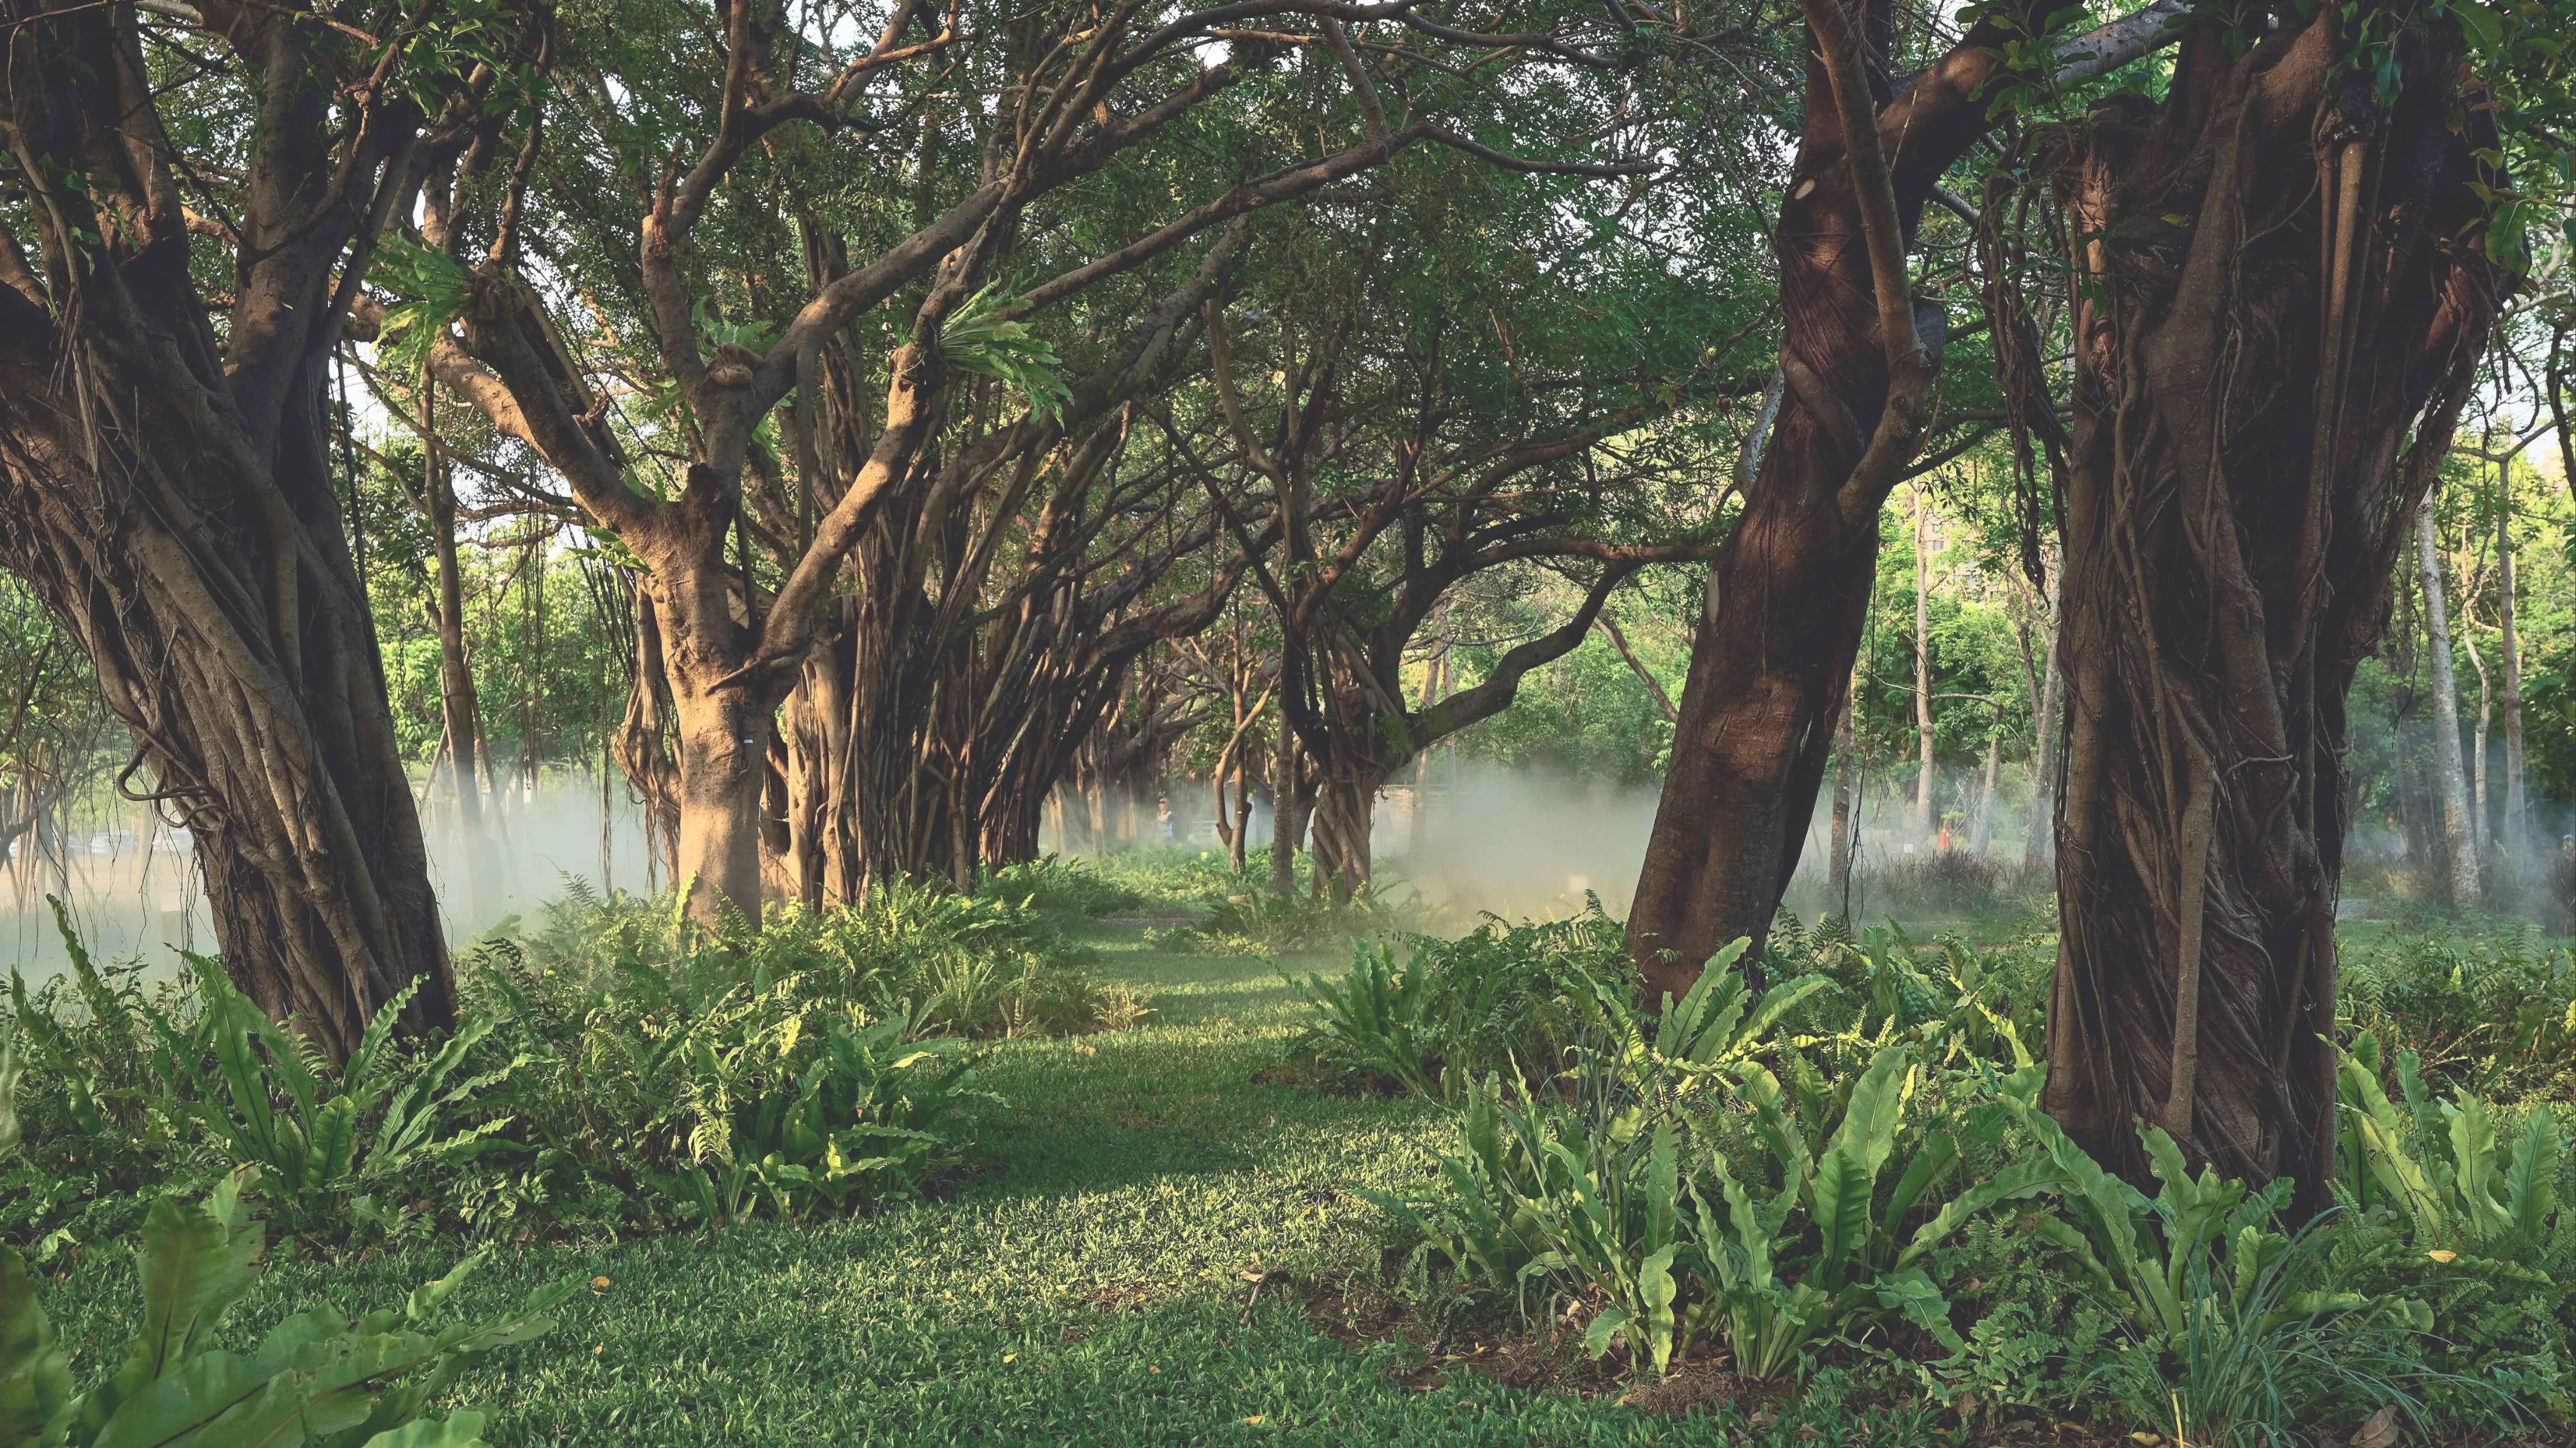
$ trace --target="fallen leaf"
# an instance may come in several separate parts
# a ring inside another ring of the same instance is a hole
[[[2142,1430],[2132,1432],[2129,1436],[2131,1440],[2148,1448],[2154,1448],[2163,1441],[2160,1435]]]
[[[2435,1249],[2427,1252],[2428,1258],[2438,1263],[2447,1264],[2457,1259],[2457,1252],[2446,1249]]]
[[[1002,1362],[1007,1365],[1016,1361],[1018,1355],[1016,1352],[1003,1355]]]
[[[2397,1423],[2398,1407],[2392,1403],[2379,1409],[2351,1438],[2351,1448],[2394,1448],[2400,1437]]]
[[[1160,1366],[1148,1364],[1147,1371],[1151,1374],[1160,1374]]]
[[[1266,1415],[1257,1414],[1245,1417],[1241,1420],[1244,1426],[1255,1427],[1262,1425],[1266,1420]]]
[[[611,1285],[608,1276],[597,1276],[592,1279],[591,1285],[597,1289],[603,1289]]]

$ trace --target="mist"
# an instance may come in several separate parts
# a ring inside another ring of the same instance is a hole
[[[66,969],[69,961],[46,896],[60,898],[90,956],[101,962],[136,962],[154,970],[176,970],[182,950],[213,954],[217,948],[192,839],[154,820],[149,805],[120,801],[74,808],[55,827],[23,837],[0,869],[0,960],[38,981]],[[566,893],[568,877],[638,891],[669,886],[647,859],[641,811],[628,800],[622,781],[612,781],[603,832],[603,807],[597,775],[550,771],[533,786],[513,778],[481,796],[485,841],[469,847],[450,801],[435,793],[422,804],[423,825],[448,945],[461,951],[512,915],[525,916]]]

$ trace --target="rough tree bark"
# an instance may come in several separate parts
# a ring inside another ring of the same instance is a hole
[[[2339,11],[2239,38],[2212,24],[2186,39],[2164,97],[2099,106],[2056,169],[2072,244],[2076,427],[2065,526],[2065,668],[2070,739],[2058,844],[2061,946],[2050,1010],[2047,1110],[2099,1160],[2138,1180],[2147,1166],[2132,1122],[2142,1118],[2170,1130],[2190,1158],[2247,1181],[2293,1178],[2301,1213],[2323,1209],[2334,1164],[2335,899],[2344,843],[2346,700],[2355,670],[2385,629],[2393,565],[2448,440],[2508,280],[2482,255],[2483,189],[2505,184],[2473,159],[2494,133],[2460,88],[2457,39],[2424,11],[2363,4],[2402,84],[2385,109],[2371,101],[2369,68],[2348,68]]]
[[[135,10],[49,0],[0,0],[0,31],[7,32],[4,183],[35,231],[35,261],[0,222],[0,551],[93,656],[110,710],[132,730],[157,803],[193,832],[227,972],[261,1007],[334,1056],[352,1049],[370,1016],[407,984],[420,983],[404,1022],[417,1031],[452,1021],[452,989],[418,818],[393,732],[369,610],[341,528],[325,396],[331,356],[377,235],[409,207],[432,155],[461,142],[487,97],[435,73],[369,71],[412,50],[363,51],[298,11],[212,1],[201,8],[210,66],[243,88],[242,129],[222,155],[230,216],[208,244],[230,247],[232,297],[220,334],[188,270],[192,226],[178,174],[190,161],[163,126]],[[433,123],[417,107],[442,92],[459,98]]]
[[[1274,742],[1271,770],[1273,825],[1270,865],[1272,892],[1282,898],[1294,894],[1296,887],[1295,857],[1305,835],[1301,801],[1305,789],[1296,732],[1281,718]]]
[[[1837,6],[1807,8],[1811,47],[1798,152],[1773,242],[1780,269],[1784,403],[1738,522],[1710,569],[1708,609],[1697,635],[1664,789],[1629,920],[1628,945],[1646,979],[1645,995],[1685,991],[1712,950],[1735,938],[1763,939],[1799,859],[1830,750],[1832,728],[1860,642],[1877,552],[1879,510],[1920,445],[1934,348],[1945,330],[1938,306],[1911,298],[1903,253],[1938,177],[1986,131],[1993,84],[2011,49],[2004,28],[1985,20],[1892,95],[1870,88],[1889,68],[1879,49],[1852,57],[1850,95],[1839,93],[1817,43],[1825,26],[1883,48],[1890,10],[1874,0],[1856,18]],[[2059,76],[2099,75],[2161,43],[2183,5],[2164,1],[2059,46],[2052,61]],[[2019,30],[2061,8],[2042,0],[2007,19]],[[1864,161],[1886,180],[1883,196],[1853,182]],[[1922,376],[1891,376],[1891,356],[1906,356]],[[1883,226],[1868,219],[1872,206],[1886,210]]]

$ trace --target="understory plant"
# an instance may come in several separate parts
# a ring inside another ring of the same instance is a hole
[[[1595,899],[1583,913],[1563,921],[1511,923],[1489,916],[1477,929],[1452,941],[1423,936],[1355,945],[1352,968],[1339,979],[1284,977],[1290,989],[1316,1013],[1290,1049],[1324,1067],[1426,1096],[1458,1097],[1481,1077],[1500,1071],[1533,1082],[1556,1073],[1577,1036],[1606,1022],[1603,992],[1623,989],[1627,971],[1619,923],[1604,915]],[[1623,1021],[1628,1007],[1616,1001],[1612,1008]]]
[[[1150,898],[1135,887],[1052,853],[1035,860],[985,869],[976,892],[979,896],[999,900],[1065,920],[1087,920],[1143,909]]]
[[[2339,1062],[2342,1170],[2336,1191],[2352,1228],[2342,1267],[2357,1286],[2376,1295],[2403,1295],[2428,1303],[2434,1329],[2423,1341],[2430,1361],[2456,1375],[2483,1380],[2541,1412],[2564,1418],[2576,1405],[2576,1212],[2568,1208],[2570,1165],[2567,1133],[2545,1101],[2512,1111],[2464,1089],[2442,1102],[2431,1098],[2414,1053],[2401,1051],[2394,1065],[2400,1100],[2385,1095],[2376,1038],[2365,1036]],[[2433,1408],[2448,1412],[2459,1395],[2445,1381],[2432,1387]],[[2474,1419],[2484,1404],[2465,1404]]]
[[[2338,1007],[2354,1050],[2367,1041],[2382,1061],[2413,1054],[2421,1079],[2437,1089],[2460,1089],[2498,1100],[2576,1100],[2576,954],[2565,947],[2543,948],[2525,925],[2473,931],[2449,925],[2414,938],[2351,949],[2342,958],[2337,990]]]
[[[214,960],[190,954],[200,1010],[188,1023],[153,1012],[163,1079],[179,1108],[224,1159],[237,1167],[256,1167],[277,1193],[289,1229],[317,1235],[396,1227],[405,1207],[381,1194],[401,1191],[427,1169],[457,1167],[499,1144],[493,1135],[507,1120],[479,1100],[526,1058],[494,1061],[480,1072],[464,1066],[493,1027],[490,1017],[470,1016],[435,1046],[398,1061],[392,1032],[419,985],[405,986],[380,1008],[346,1062],[334,1067],[234,987]]]
[[[466,1370],[501,1349],[537,1338],[554,1325],[546,1315],[572,1288],[567,1282],[538,1291],[519,1314],[483,1323],[445,1322],[442,1310],[479,1258],[412,1292],[403,1306],[351,1318],[321,1306],[284,1318],[246,1352],[219,1346],[222,1318],[254,1286],[265,1233],[253,1207],[262,1181],[259,1168],[246,1165],[224,1176],[204,1199],[157,1195],[142,1222],[135,1251],[141,1313],[136,1331],[112,1369],[80,1375],[38,1300],[36,1276],[17,1249],[0,1246],[0,1448],[108,1448],[112,1445],[182,1443],[202,1448],[301,1443],[316,1448],[471,1448],[482,1443],[483,1415],[466,1409],[435,1419],[425,1410]],[[12,1047],[0,1044],[0,1158],[15,1152],[21,1132],[13,1103],[20,1067]]]
[[[1955,1140],[1905,1116],[1921,1076],[1911,1047],[1887,1044],[1860,1075],[1834,1088],[1803,1063],[1786,1089],[1759,1057],[1804,1060],[1766,1035],[1770,1026],[1821,983],[1782,982],[1756,1002],[1737,971],[1741,942],[1718,957],[1688,994],[1644,1021],[1613,991],[1593,996],[1609,1021],[1594,1043],[1576,1047],[1570,1108],[1491,1076],[1468,1098],[1460,1152],[1441,1159],[1442,1189],[1416,1199],[1378,1198],[1420,1241],[1419,1257],[1452,1273],[1467,1290],[1527,1302],[1532,1284],[1593,1308],[1585,1344],[1596,1356],[1624,1343],[1633,1361],[1661,1372],[1704,1331],[1724,1337],[1739,1375],[1760,1379],[1794,1371],[1815,1343],[1870,1321],[1902,1318],[1949,1335],[1945,1304],[1928,1276],[1896,1262],[1900,1229],[1957,1155]]]
[[[387,1003],[344,1062],[329,1062],[235,989],[216,961],[191,956],[180,980],[148,993],[133,970],[96,965],[64,921],[72,971],[39,989],[18,978],[4,1035],[31,1066],[29,1149],[0,1164],[0,1233],[43,1255],[131,1229],[152,1190],[203,1189],[236,1167],[257,1166],[273,1193],[275,1226],[300,1240],[333,1247],[451,1227],[479,1235],[599,1234],[684,1222],[729,1223],[757,1214],[798,1219],[912,1191],[962,1156],[972,1111],[998,1102],[978,1085],[969,1035],[1105,1029],[1148,1014],[1140,997],[1093,983],[1061,928],[1022,897],[968,896],[897,881],[846,911],[780,911],[757,928],[739,920],[709,931],[684,920],[674,903],[574,889],[531,930],[499,933],[459,961],[459,1025],[428,1041],[401,1040],[393,1028],[411,993]]]
[[[898,997],[876,996],[890,1014],[850,995],[831,963],[773,977],[769,963],[689,956],[661,965],[633,953],[598,962],[549,960],[499,942],[488,945],[464,978],[469,1008],[493,1022],[487,1052],[514,1062],[501,1098],[513,1114],[483,1170],[459,1188],[459,1214],[480,1231],[681,1217],[716,1224],[740,1220],[762,1209],[790,1219],[918,1189],[932,1172],[957,1159],[969,1108],[998,1101],[979,1087],[966,1041],[923,1033]]]
[[[119,1194],[91,1204],[122,1213],[54,1224],[42,1250],[129,1227],[150,1182],[210,1181],[237,1168],[257,1168],[277,1194],[279,1224],[297,1235],[335,1240],[402,1229],[408,1196],[425,1175],[460,1166],[487,1148],[502,1120],[478,1100],[516,1064],[505,1058],[468,1070],[492,1023],[472,1016],[435,1045],[416,1049],[395,1042],[394,1026],[418,987],[401,990],[378,1011],[347,1061],[334,1065],[264,1014],[210,959],[187,953],[182,978],[147,996],[128,970],[98,967],[56,903],[78,1009],[63,998],[60,980],[34,993],[13,974],[11,1036],[33,1068],[39,1151],[23,1153],[10,1172],[28,1188],[12,1227],[25,1235],[46,1219],[34,1215],[68,1189]],[[109,1170],[81,1171],[83,1157]]]

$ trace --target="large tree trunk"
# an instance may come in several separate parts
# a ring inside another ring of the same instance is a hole
[[[2456,908],[2474,907],[2479,897],[2480,857],[2463,753],[2451,635],[2431,498],[2428,492],[2414,512],[2413,525],[2418,585],[2423,602],[2433,709],[2434,753],[2440,794],[2445,880],[2450,903]]]
[[[244,100],[231,312],[220,338],[189,275],[188,222],[132,11],[5,0],[7,153],[0,172],[16,199],[0,239],[0,552],[94,659],[109,710],[132,730],[162,813],[191,829],[227,973],[271,1016],[287,1019],[322,1051],[345,1056],[383,1004],[418,981],[404,1024],[417,1031],[453,1021],[453,990],[417,812],[393,731],[369,608],[345,541],[332,473],[325,383],[345,308],[340,269],[363,266],[380,218],[408,204],[426,155],[407,81],[352,97],[318,58],[334,43],[296,16],[228,11],[227,46],[262,83]],[[5,227],[27,224],[41,252],[33,269]]]
[[[1345,904],[1369,891],[1372,879],[1372,835],[1374,803],[1385,776],[1363,764],[1325,771],[1318,782],[1313,828],[1316,869],[1334,903]]]
[[[1840,495],[1887,394],[1887,370],[1871,304],[1872,292],[1856,204],[1841,166],[1842,146],[1822,77],[1810,77],[1807,130],[1776,238],[1786,330],[1781,357],[1791,382],[1759,478],[1709,573],[1710,598],[1694,642],[1666,778],[1628,922],[1629,945],[1652,993],[1683,994],[1713,950],[1738,937],[1763,940],[1797,864],[1831,748],[1830,720],[1840,709],[1861,638],[1878,549],[1878,497],[1856,501],[1847,514]],[[1937,335],[1937,313],[1926,313],[1922,329]]]
[[[1708,606],[1695,645],[1663,793],[1629,920],[1628,945],[1652,993],[1686,990],[1713,949],[1739,936],[1761,942],[1799,860],[1830,749],[1831,728],[1858,651],[1878,548],[1878,512],[1922,440],[1913,379],[1891,373],[1890,354],[1906,355],[1896,293],[1882,294],[1854,166],[1870,148],[1847,149],[1813,12],[1799,149],[1773,241],[1780,268],[1784,401],[1755,485],[1710,572]],[[1983,135],[2016,34],[2045,33],[2059,6],[2046,1],[1981,20],[1951,50],[1876,104],[1877,159],[1892,195],[1894,235],[1884,248],[1890,288],[1903,283],[1903,244],[1943,172]],[[2163,44],[2174,9],[2156,4],[2057,46],[2049,63],[2060,80],[2100,75]],[[1911,330],[1933,351],[1945,330],[1938,306],[1916,298]],[[1873,3],[1853,28],[1883,46],[1889,10]],[[1891,379],[1903,382],[1907,407],[1890,413]],[[1867,66],[1873,76],[1889,72],[1883,54]],[[1852,97],[1853,111],[1864,116],[1871,97]]]
[[[2163,1125],[2192,1159],[2249,1182],[2291,1176],[2302,1213],[2324,1208],[2335,1156],[2335,902],[2344,838],[2346,699],[2355,670],[2386,625],[2389,580],[2412,512],[2431,482],[2507,282],[2471,243],[2485,214],[2472,147],[2494,144],[2479,113],[2455,136],[2457,51],[2409,36],[2395,43],[2402,90],[2385,112],[2370,104],[2368,75],[2351,74],[2333,10],[2230,53],[2232,37],[2213,25],[2188,37],[2163,101],[2099,107],[2061,175],[2075,248],[2076,437],[2065,524],[2065,665],[2071,732],[2058,852],[2061,946],[2049,1020],[2048,1110],[2098,1159],[2137,1180],[2147,1169],[2133,1121]]]
[[[752,654],[747,628],[734,614],[732,580],[719,563],[692,567],[692,560],[720,559],[723,524],[691,518],[685,523],[713,529],[716,541],[692,548],[685,542],[666,545],[660,565],[638,585],[652,602],[670,694],[677,833],[673,854],[674,878],[692,918],[714,925],[732,914],[757,923],[762,911],[762,817],[767,755],[779,696],[741,674]]]

